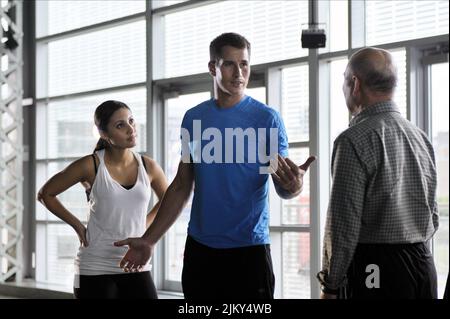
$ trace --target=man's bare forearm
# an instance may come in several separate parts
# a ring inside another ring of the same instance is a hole
[[[189,186],[185,185],[177,185],[176,183],[172,183],[167,190],[162,200],[157,214],[153,222],[142,237],[151,244],[155,244],[172,225],[176,220],[185,206],[189,198],[192,189],[192,185]]]

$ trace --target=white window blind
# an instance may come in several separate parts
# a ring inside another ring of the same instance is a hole
[[[348,128],[349,121],[350,117],[343,92],[344,73],[347,65],[347,59],[338,59],[330,62],[330,89],[329,93],[330,109],[330,155],[332,151],[334,141],[339,135],[339,134]]]
[[[152,0],[152,9],[155,9],[172,5],[188,1],[186,0]]]
[[[285,68],[282,71],[282,100],[281,113],[286,127],[289,143],[294,142],[309,141],[309,92],[308,65],[300,65],[300,66]]]
[[[398,49],[396,50],[391,50],[390,52],[397,67],[397,75],[398,79],[397,86],[395,90],[393,99],[397,105],[402,115],[406,118],[407,116],[407,87],[406,82],[407,78],[406,74],[406,53],[405,49]]]
[[[76,232],[69,226],[65,224],[44,224],[38,223],[36,229],[36,280],[39,282],[44,282],[56,284],[66,287],[73,287],[74,279],[74,260],[80,244]]]
[[[366,27],[366,41],[367,45],[374,45],[384,43],[394,42],[444,34],[448,34],[449,30],[449,1],[372,1],[365,1]]]
[[[82,221],[86,221],[89,208],[84,187],[78,183],[59,195],[58,198],[65,207],[73,214]],[[36,169],[37,173],[36,182],[36,194],[44,183],[52,177],[52,176],[66,168],[71,162],[67,161],[61,161],[59,162],[37,163]],[[36,220],[44,221],[48,220],[55,221],[62,221],[60,219],[50,212],[42,205],[39,202],[36,207]]]
[[[310,191],[309,172],[308,170],[303,179],[304,183],[303,185],[303,189],[300,195],[292,199],[286,200],[281,201],[282,205],[282,216],[281,223],[284,225],[304,225],[309,226],[310,222]],[[295,164],[300,165],[304,163],[309,156],[309,148],[289,148],[289,157]]]
[[[146,92],[145,87],[131,90],[112,92],[106,92],[101,94],[59,101],[51,102],[46,106],[47,119],[48,122],[44,132],[38,132],[38,135],[45,133],[48,147],[47,153],[41,147],[37,157],[48,158],[82,156],[92,153],[98,140],[94,130],[96,130],[94,123],[94,112],[98,105],[107,100],[118,100],[127,104],[130,108],[135,118],[138,136],[137,143],[135,150],[140,151],[145,150],[146,144]]]
[[[285,232],[282,236],[282,270],[282,290],[284,299],[310,299],[310,233]]]
[[[449,270],[449,94],[448,90],[449,80],[449,64],[447,63],[434,64],[430,67],[431,101],[430,109],[431,121],[431,134],[436,158],[437,180],[437,199],[439,215],[439,228],[434,236],[433,247],[433,251],[438,278],[438,284],[439,298],[443,297]]]
[[[166,104],[167,119],[166,126],[166,166],[165,171],[169,182],[172,182],[176,174],[181,157],[181,151],[180,130],[183,117],[187,110],[210,98],[210,92],[201,92],[199,93],[180,95],[177,97],[167,99]],[[169,230],[167,236],[167,243],[166,276],[165,280],[180,281],[183,263],[183,259],[184,249],[187,233],[188,222],[190,217],[192,199],[192,195],[176,222]]]
[[[224,1],[167,15],[163,17],[164,47],[164,61],[165,69],[158,74],[154,74],[155,78],[171,77],[198,73],[207,72],[207,63],[209,59],[209,44],[215,37],[225,32],[236,32],[242,34],[251,42],[252,47],[251,64],[257,64],[307,55],[307,50],[301,48],[300,33],[302,23],[307,23],[308,11],[308,1]]]
[[[326,47],[330,48],[329,51],[335,51],[348,49],[348,0],[341,0],[337,1],[329,1],[329,15],[330,25],[327,29],[327,40]]]
[[[145,20],[132,23],[52,42],[48,43],[48,92],[38,92],[38,97],[53,96],[98,89],[141,82],[146,81],[146,55]],[[38,72],[44,72],[44,70],[38,68]]]
[[[59,33],[106,21],[111,20],[145,11],[146,5],[144,0],[122,1],[115,0],[111,1],[98,0],[96,1],[77,1],[57,0],[47,1],[40,0],[36,2],[37,19],[36,26],[37,37],[42,37],[48,35]]]

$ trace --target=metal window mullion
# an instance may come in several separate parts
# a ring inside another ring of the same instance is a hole
[[[308,61],[308,56],[301,56],[303,57],[292,58],[290,59],[280,60],[269,62],[253,65],[251,66],[252,72],[263,72],[267,69],[272,68],[280,68],[302,64],[306,64]]]
[[[152,138],[151,142],[148,146],[154,152],[159,154],[158,159],[165,172],[167,171],[166,158],[166,122],[167,113],[165,108],[166,102],[163,96],[163,86],[159,85],[153,78],[156,76],[165,74],[165,63],[159,63],[158,59],[162,57],[163,61],[165,59],[163,29],[164,25],[162,16],[158,16],[153,13],[151,1],[147,1],[147,41],[151,41],[147,45],[149,56],[147,56],[147,65],[151,65],[151,68],[147,70],[147,79],[153,80],[148,82],[148,106],[148,112],[154,113],[152,115],[148,114],[148,118],[152,118],[153,124],[152,136],[148,136],[147,141]],[[168,236],[163,236],[160,241],[155,250],[153,261],[154,267],[155,283],[157,290],[171,290],[180,291],[181,289],[172,281],[167,279],[167,261],[169,254],[167,253],[168,247]]]
[[[349,44],[348,48],[352,49],[365,46],[366,42],[365,35],[366,18],[365,11],[365,1],[355,0],[349,0],[349,13],[348,17],[349,29]]]
[[[286,224],[279,226],[269,226],[269,230],[272,235],[272,241],[271,245],[273,256],[272,255],[275,277],[280,277],[279,283],[275,287],[275,298],[284,298],[284,285],[285,281],[284,279],[285,275],[283,269],[283,253],[285,244],[283,240],[283,233],[309,233],[311,238],[311,227],[306,225],[287,225]]]
[[[420,128],[426,133],[430,141],[433,141],[433,124],[432,120],[433,108],[432,93],[431,91],[433,83],[432,82],[432,66],[437,63],[448,62],[448,52],[446,57],[442,58],[426,56],[424,52],[422,51],[420,56],[419,54],[415,62],[419,65],[419,68],[422,72],[422,82],[417,84],[418,85],[417,89],[423,93],[422,97],[419,101],[423,103],[421,106],[421,112],[419,111],[417,112],[418,114],[417,118],[418,122],[421,126]],[[432,240],[428,241],[427,244],[432,253],[434,259],[435,251],[435,239],[433,236]]]
[[[36,159],[36,163],[40,164],[44,164],[57,163],[65,162],[69,161],[70,162],[80,159],[83,155],[79,155],[81,156],[62,157],[50,158],[38,158]]]
[[[172,85],[179,86],[189,85],[193,83],[206,82],[210,82],[210,75],[206,72],[189,75],[185,75],[169,78],[160,78],[154,80],[154,84],[166,88]],[[381,44],[376,46],[387,50],[404,47],[422,46],[448,41],[448,35],[440,35],[431,37]],[[252,65],[252,72],[258,72],[263,73],[272,68],[281,68],[308,63],[308,56],[276,61],[254,65]],[[343,56],[349,56],[360,47],[356,47],[343,50],[319,54],[319,60],[339,59]]]
[[[155,16],[161,16],[174,13],[183,11],[196,8],[213,4],[218,2],[225,1],[223,0],[205,0],[201,1],[195,0],[188,0],[190,1],[185,1],[181,3],[177,3],[172,5],[165,6],[158,8],[152,10],[152,14]]]
[[[420,48],[430,46],[434,44],[444,43],[448,43],[448,39],[449,35],[444,33],[443,35],[439,35],[427,37],[401,41],[377,44],[376,47],[381,48],[386,50],[390,50],[405,47],[403,48],[415,47]],[[356,46],[350,50],[352,54],[363,46]]]
[[[35,20],[35,2],[29,2],[27,1],[23,3],[23,31],[24,35],[23,44],[24,45],[23,54],[24,67],[23,74],[28,74],[23,79],[23,100],[22,100],[24,119],[23,129],[24,157],[24,195],[24,211],[28,211],[24,218],[24,249],[23,253],[24,269],[23,277],[35,278],[35,265],[34,261],[36,244],[34,220],[35,220],[36,177],[35,151],[36,147],[35,138],[36,125],[34,97],[36,96],[36,68],[35,59],[36,55],[35,40],[36,27]]]
[[[269,194],[270,216],[270,224],[276,226],[269,226],[269,233],[271,233],[271,246],[274,276],[281,279],[277,282],[281,283],[276,285],[274,293],[275,298],[283,298],[283,269],[282,256],[283,246],[281,233],[274,227],[278,227],[281,223],[282,205],[281,200],[277,194],[273,183],[269,180]],[[282,71],[280,67],[274,66],[267,68],[265,73],[266,91],[266,100],[267,104],[275,108],[279,112],[281,111],[282,103]]]
[[[292,224],[294,225],[284,224],[283,224],[279,226],[269,226],[270,232],[279,232],[277,233],[291,232],[300,233],[298,232],[305,233],[310,233],[312,228],[311,229],[311,225],[298,225]]]
[[[428,76],[427,68],[422,64],[421,59],[423,54],[419,48],[411,47],[406,49],[407,59],[407,103],[409,103],[408,114],[410,121],[427,133],[429,129],[429,124],[427,106],[428,108],[428,97],[429,95],[427,91],[428,85]]]
[[[55,220],[45,219],[47,220],[41,219],[36,219],[36,221],[35,221],[37,225],[65,225],[70,226],[65,222],[61,220]],[[82,220],[80,220],[82,224],[87,224],[87,222]]]
[[[347,31],[348,35],[347,51],[351,49],[353,47],[352,42],[352,30],[353,26],[352,21],[352,0],[348,0],[348,15],[347,19],[348,27]]]
[[[418,54],[420,53],[414,48],[405,48],[406,52],[406,95],[407,115],[407,119],[414,123],[417,125],[417,110],[418,101],[418,97],[421,95],[420,92],[413,88],[417,87],[418,81],[421,81],[420,76],[423,72],[419,71]],[[420,72],[420,75],[414,71]]]
[[[323,173],[317,168],[320,164],[320,160],[310,167],[310,221],[311,225],[310,248],[310,268],[313,273],[319,270],[320,264],[320,236],[321,232],[320,225],[320,215],[321,213],[320,196],[325,194],[320,194],[320,186],[321,182],[320,177]],[[309,116],[310,154],[320,154],[319,150],[321,141],[320,140],[321,135],[319,118],[320,114],[317,110],[319,107],[319,103],[318,84],[319,86],[317,49],[310,49],[310,51],[316,51],[310,53],[311,58],[309,66],[309,97],[310,101]],[[318,298],[319,287],[315,276],[311,276],[311,298]]]
[[[166,138],[167,136],[167,126],[163,124],[167,122],[167,98],[170,98],[175,91],[176,95],[180,95],[190,94],[207,91],[208,92],[213,87],[211,82],[209,79],[208,83],[204,81],[190,84],[186,84],[182,86],[172,85],[164,86],[155,84],[153,87],[153,105],[151,106],[156,114],[158,126],[157,132],[153,135],[159,137],[157,141],[158,146],[157,147],[160,153],[160,162],[164,168],[164,170],[167,170],[166,156],[167,144]],[[156,271],[158,276],[155,281],[158,289],[168,290],[172,290],[181,292],[181,284],[180,282],[167,279],[167,269],[166,265],[168,260],[168,256],[167,252],[168,248],[168,237],[164,236],[161,240],[161,244],[157,246],[157,261],[155,261],[158,268]]]
[[[346,50],[342,50],[331,52],[330,52],[319,54],[319,60],[338,60],[342,58],[342,56],[347,56],[349,53],[350,49],[344,49]]]
[[[164,162],[165,158],[164,153],[164,141],[165,137],[164,130],[164,121],[163,106],[158,98],[160,94],[158,89],[154,84],[154,75],[159,65],[153,61],[161,54],[162,47],[158,41],[156,30],[161,26],[161,21],[156,18],[152,13],[152,6],[151,1],[147,1],[146,10],[146,23],[147,57],[147,121],[152,125],[147,125],[147,150],[150,156],[156,160],[165,170]],[[160,241],[160,245],[157,245],[152,259],[153,267],[152,271],[156,288],[160,290],[165,288],[165,265],[166,253],[164,248],[166,235]]]
[[[54,34],[36,38],[36,43],[47,43],[53,41],[61,40],[76,36],[82,35],[102,30],[135,22],[143,20],[146,17],[145,12],[141,12],[135,14],[123,17],[94,24],[62,32]]]
[[[426,132],[428,136],[431,141],[433,140],[432,131],[432,102],[431,91],[432,81],[431,83],[432,75],[432,70],[431,68],[433,64],[443,63],[448,62],[448,53],[438,55],[424,56],[422,52],[421,53],[422,55],[417,56],[416,59],[417,66],[422,72],[422,76],[423,80],[421,83],[417,83],[418,86],[415,91],[419,91],[423,92],[422,100],[420,100],[423,104],[420,106],[421,112],[418,112],[418,121],[421,125],[420,128]],[[412,87],[411,90],[415,90]]]
[[[289,146],[290,150],[292,148],[309,148],[311,144],[310,141],[305,141],[303,142],[291,142],[290,141]]]
[[[36,103],[46,103],[64,100],[77,98],[105,93],[109,93],[115,91],[121,91],[140,88],[147,86],[147,82],[140,82],[136,83],[110,87],[86,91],[71,93],[55,96],[47,96],[36,99]]]
[[[308,62],[309,86],[309,125],[310,147],[310,154],[319,154],[320,138],[319,95],[318,89],[319,85],[318,54],[318,49],[309,49]],[[310,268],[312,273],[319,269],[320,233],[320,224],[319,220],[320,210],[320,194],[319,190],[320,180],[320,173],[316,164],[310,167],[310,225],[311,229],[310,234]],[[318,20],[317,0],[309,0],[309,23],[314,22]],[[310,289],[311,298],[317,298],[319,294],[319,286],[314,276],[310,276]]]

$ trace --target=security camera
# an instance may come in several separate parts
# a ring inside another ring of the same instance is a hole
[[[314,28],[310,28],[302,30],[301,43],[302,41],[302,48],[308,48],[310,49],[321,48],[325,47],[326,41],[326,36],[325,31],[324,29]]]

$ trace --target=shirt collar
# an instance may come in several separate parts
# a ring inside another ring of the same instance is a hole
[[[350,121],[349,126],[350,127],[357,124],[366,119],[370,117],[380,113],[395,112],[400,113],[399,109],[393,101],[385,101],[383,102],[379,102],[365,108],[357,115]]]

